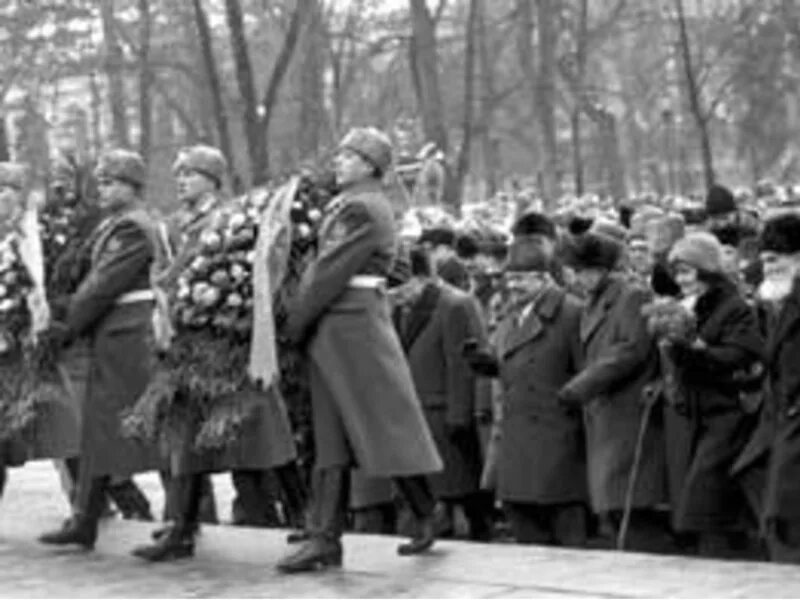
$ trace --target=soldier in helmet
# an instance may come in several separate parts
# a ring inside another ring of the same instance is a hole
[[[435,501],[425,474],[441,471],[443,465],[424,416],[402,348],[390,318],[385,284],[396,256],[398,241],[392,207],[381,189],[381,179],[392,164],[392,147],[387,135],[373,128],[358,128],[345,135],[335,159],[336,177],[342,193],[330,204],[319,231],[319,254],[304,272],[295,304],[290,310],[287,325],[288,336],[308,354],[316,457],[310,537],[298,550],[277,565],[282,572],[293,573],[341,565],[342,555],[341,537],[347,509],[350,467],[356,463],[367,476],[392,477],[417,519],[418,531],[411,541],[397,548],[402,556],[426,551],[434,543]]]
[[[47,332],[53,344],[67,346],[82,335],[89,339],[92,360],[84,404],[80,448],[81,460],[75,514],[59,530],[41,535],[40,542],[53,545],[77,545],[92,549],[98,535],[98,523],[105,505],[105,498],[113,478],[126,478],[136,473],[156,469],[161,462],[156,448],[124,437],[120,425],[120,414],[134,405],[148,384],[150,377],[150,340],[154,295],[150,285],[150,270],[153,262],[163,249],[158,247],[157,223],[146,209],[144,195],[147,168],[138,153],[121,149],[106,151],[100,158],[96,170],[101,205],[107,216],[92,233],[90,267],[75,293],[70,297],[64,320],[53,323]]]
[[[174,525],[156,532],[155,543],[135,548],[134,555],[149,561],[168,561],[192,555],[204,497],[212,495],[208,473],[232,470],[238,497],[234,505],[234,520],[236,524],[257,525],[278,524],[274,509],[273,493],[268,484],[269,471],[273,469],[283,492],[285,510],[294,526],[301,520],[305,502],[305,493],[296,464],[296,450],[282,397],[272,390],[264,393],[252,418],[248,419],[236,441],[221,452],[199,452],[191,445],[197,431],[187,426],[187,443],[170,454],[172,477],[170,487]],[[157,276],[158,286],[168,291],[174,288],[181,274],[200,249],[199,236],[224,210],[225,201],[221,191],[227,172],[227,162],[219,149],[198,144],[179,153],[174,167],[179,197],[183,206],[178,219],[179,250],[170,267]]]

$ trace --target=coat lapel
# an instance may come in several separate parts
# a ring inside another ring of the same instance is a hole
[[[414,343],[425,329],[428,325],[438,305],[441,294],[441,288],[434,284],[427,284],[420,295],[412,304],[407,315],[406,322],[402,328],[400,337],[403,348],[407,352],[411,349]]]
[[[612,279],[608,284],[606,288],[594,302],[587,306],[581,319],[580,334],[582,344],[586,344],[604,321],[609,313],[616,299],[620,292],[620,284],[616,279]]]
[[[509,326],[509,331],[502,355],[504,357],[540,336],[544,329],[544,321],[552,320],[561,304],[563,297],[563,291],[548,286],[538,297],[533,300],[533,307],[525,319],[517,326],[516,319],[512,318],[507,319]]]

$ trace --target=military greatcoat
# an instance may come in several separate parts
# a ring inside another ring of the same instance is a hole
[[[70,301],[65,323],[70,340],[86,335],[89,344],[90,364],[86,385],[80,448],[81,467],[93,476],[112,475],[125,477],[161,466],[157,448],[126,437],[121,432],[121,416],[126,409],[132,408],[148,384],[151,369],[149,337],[154,303],[148,299],[127,301],[125,295],[150,289],[150,268],[154,255],[155,221],[141,209],[129,209],[101,223],[93,236],[91,268]]]
[[[309,365],[317,468],[358,465],[366,476],[401,476],[436,472],[442,469],[442,462],[425,418],[404,353],[391,319],[386,291],[382,286],[354,287],[352,277],[359,276],[387,277],[397,252],[397,239],[392,208],[376,180],[352,186],[335,200],[320,228],[318,255],[303,275],[296,300],[289,313],[287,331],[296,342],[307,346]]]

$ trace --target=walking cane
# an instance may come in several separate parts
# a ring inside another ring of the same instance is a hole
[[[624,503],[623,514],[616,542],[616,550],[623,551],[629,527],[634,498],[641,462],[645,437],[653,408],[657,402],[658,390],[651,388],[645,390],[645,404],[640,421],[632,466],[629,475]]]

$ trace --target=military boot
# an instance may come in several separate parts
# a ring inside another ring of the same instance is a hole
[[[195,547],[194,536],[190,527],[184,527],[176,524],[170,528],[152,544],[144,545],[134,548],[132,555],[151,562],[169,562],[193,556]]]
[[[88,550],[93,550],[97,537],[97,521],[77,515],[64,523],[60,529],[40,535],[38,541],[43,544],[60,546],[67,545],[75,545],[82,546]]]
[[[334,540],[323,536],[313,536],[294,552],[278,563],[277,568],[280,572],[289,574],[321,570],[331,567],[340,567],[342,563],[343,552],[341,543],[338,539]]]

